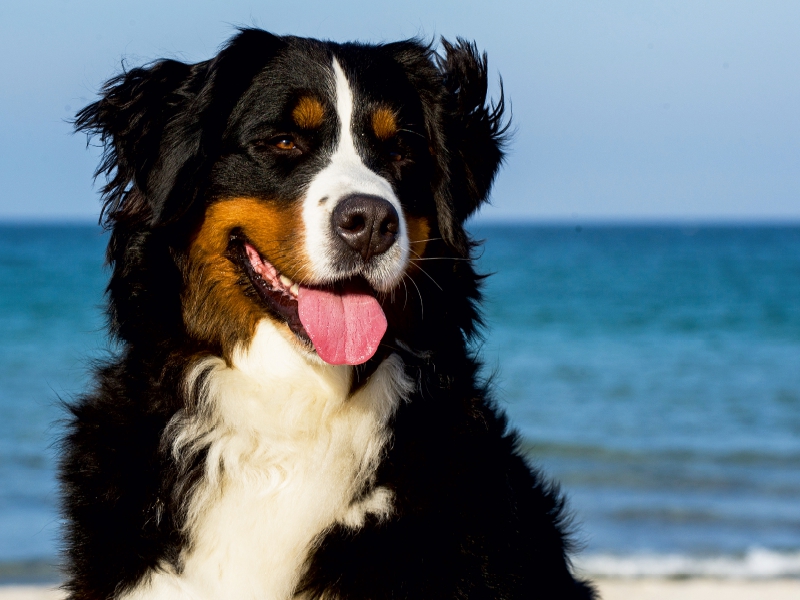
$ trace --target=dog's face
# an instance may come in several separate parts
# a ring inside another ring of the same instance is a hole
[[[203,298],[188,303],[187,323],[207,327],[205,320],[221,318],[246,330],[265,314],[281,322],[302,345],[312,347],[324,361],[334,364],[361,364],[376,352],[387,326],[381,302],[400,286],[411,257],[422,258],[436,212],[430,185],[433,158],[429,151],[420,96],[389,58],[376,56],[366,69],[358,63],[359,49],[334,53],[292,51],[273,60],[259,73],[236,107],[225,134],[226,151],[215,166],[211,186],[213,190],[203,221],[190,247],[192,282],[189,289]]]
[[[253,30],[243,32],[214,60],[190,66],[168,61],[128,73],[107,85],[105,97],[79,114],[78,127],[101,134],[108,143],[105,169],[116,176],[106,188],[111,220],[157,231],[184,231],[185,243],[168,243],[182,276],[181,313],[187,335],[219,347],[226,353],[250,339],[259,320],[269,318],[306,353],[332,364],[362,364],[375,354],[385,336],[407,321],[408,291],[430,249],[454,259],[467,255],[461,224],[486,196],[500,159],[500,111],[486,108],[485,59],[477,57],[472,45],[446,46],[447,58],[437,61],[429,49],[414,42],[378,46],[344,45],[276,36]]]

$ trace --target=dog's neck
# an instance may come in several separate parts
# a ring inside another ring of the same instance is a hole
[[[218,358],[204,359],[191,370],[188,385],[202,388],[194,391],[199,403],[176,416],[168,429],[175,461],[188,464],[204,451],[203,482],[192,490],[185,525],[190,544],[182,557],[182,572],[169,571],[152,576],[149,586],[137,588],[129,599],[166,597],[197,598],[235,597],[240,599],[283,600],[290,598],[303,571],[309,549],[320,535],[337,523],[359,529],[369,513],[383,518],[392,512],[392,496],[388,490],[373,485],[374,473],[390,434],[386,424],[411,387],[398,355],[392,355],[381,364],[366,385],[350,396],[351,367],[335,367],[310,360],[270,320],[263,320],[249,347],[237,353],[230,367]]]

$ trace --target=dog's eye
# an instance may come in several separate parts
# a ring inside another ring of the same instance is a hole
[[[277,151],[280,153],[285,153],[296,154],[301,153],[301,149],[300,145],[296,140],[294,136],[287,134],[282,134],[268,138],[267,137],[257,140],[252,143],[252,148],[258,152],[264,152]]]
[[[390,151],[389,154],[389,159],[394,162],[398,162],[403,160],[404,158],[403,154],[402,154],[398,151]]]
[[[291,136],[286,135],[282,135],[271,139],[269,143],[279,150],[289,151],[297,148],[295,141]]]

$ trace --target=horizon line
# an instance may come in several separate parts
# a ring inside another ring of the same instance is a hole
[[[594,215],[580,216],[576,215],[570,216],[506,215],[489,216],[480,214],[471,216],[465,222],[466,227],[499,225],[497,226],[562,226],[566,227],[585,226],[676,226],[683,227],[716,226],[800,226],[800,215],[783,217],[769,216],[649,216],[602,216]],[[0,226],[61,226],[68,225],[101,227],[98,217],[80,216],[0,216]]]

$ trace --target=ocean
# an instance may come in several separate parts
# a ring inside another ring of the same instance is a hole
[[[485,241],[477,267],[487,274],[484,339],[476,344],[498,400],[522,435],[523,447],[532,462],[561,484],[574,514],[573,530],[582,548],[575,565],[587,574],[747,577],[800,576],[800,226],[623,226],[473,225],[474,234]],[[105,240],[98,227],[74,225],[8,225],[0,225],[0,582],[55,580],[59,525],[54,467],[62,404],[86,384],[88,362],[108,352],[103,330],[102,297],[107,273],[102,264]]]

